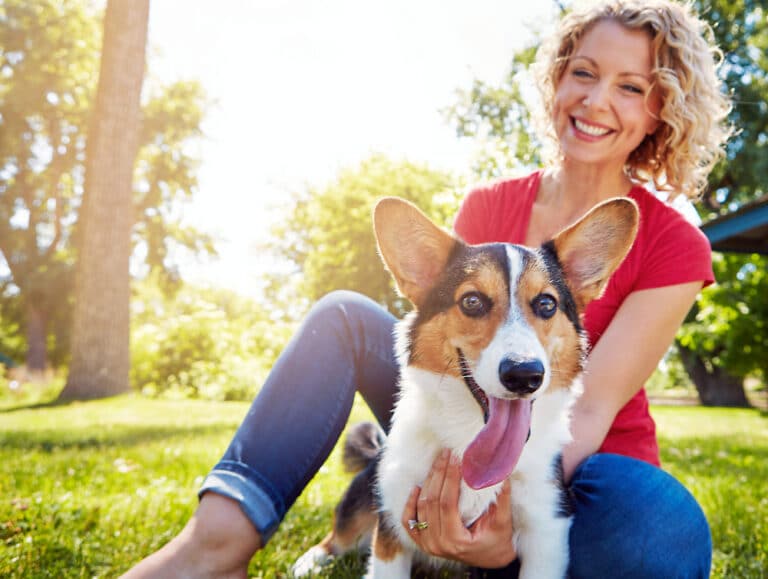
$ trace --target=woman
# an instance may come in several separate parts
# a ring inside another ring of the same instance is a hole
[[[729,133],[723,123],[729,105],[721,93],[707,28],[683,6],[666,0],[611,0],[572,12],[539,54],[540,86],[556,152],[552,166],[523,178],[504,181],[470,192],[457,216],[456,231],[468,242],[507,241],[537,246],[604,199],[626,194],[640,206],[641,224],[636,244],[600,299],[589,306],[584,321],[591,343],[582,396],[573,411],[573,442],[563,454],[563,468],[577,505],[570,537],[571,577],[701,577],[709,575],[711,541],[707,522],[692,496],[660,467],[655,432],[642,386],[668,347],[701,287],[713,281],[709,244],[700,232],[640,185],[651,182],[657,189],[697,196]],[[398,375],[391,340],[394,319],[364,297],[339,291],[319,301],[276,365],[225,455],[203,484],[199,509],[178,537],[128,573],[127,577],[176,576],[245,577],[250,557],[269,540],[285,513],[329,454],[346,422],[356,387],[386,429]],[[424,551],[495,571],[485,575],[515,576],[514,528],[506,508],[493,509],[469,529],[462,526],[456,511],[460,476],[457,464],[438,458],[422,488],[414,490],[402,519],[429,520],[428,530],[410,532]]]

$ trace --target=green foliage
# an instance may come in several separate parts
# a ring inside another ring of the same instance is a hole
[[[0,355],[4,356],[3,360],[6,366],[13,364],[17,365],[23,362],[26,349],[26,342],[23,337],[21,326],[21,319],[18,304],[18,299],[9,298],[5,300],[0,300]]]
[[[397,196],[410,200],[439,223],[448,227],[457,208],[457,201],[451,176],[424,166],[406,162],[397,162],[376,154],[356,168],[342,171],[335,181],[322,190],[312,190],[294,197],[289,215],[274,229],[270,249],[282,258],[289,260],[302,275],[299,290],[300,297],[312,303],[334,289],[356,290],[387,306],[392,312],[400,314],[407,308],[405,301],[395,295],[391,281],[378,256],[372,228],[371,213],[376,200],[385,196]]]
[[[471,138],[481,145],[480,152],[473,166],[473,172],[480,179],[498,178],[518,169],[541,165],[542,159],[540,152],[541,140],[536,137],[530,109],[528,105],[530,98],[530,78],[526,73],[535,56],[536,46],[529,46],[514,54],[505,78],[498,87],[476,79],[470,89],[457,91],[457,102],[446,111],[447,118],[456,126],[457,136],[461,138]]]
[[[291,325],[275,322],[257,303],[224,290],[205,290],[186,285],[172,296],[166,295],[157,284],[150,281],[139,284],[132,301],[132,357],[131,380],[134,387],[149,395],[202,398],[221,400],[249,400],[253,398],[279,353],[287,342],[292,329]]]
[[[11,579],[115,577],[178,534],[196,507],[198,486],[226,447],[248,407],[247,403],[151,400],[135,397],[121,397],[100,401],[2,412],[0,416],[0,557],[0,575]],[[713,578],[765,578],[768,568],[768,419],[755,410],[657,407],[652,410],[659,426],[663,464],[698,498],[712,526],[714,549]],[[295,505],[267,547],[253,558],[248,572],[251,577],[287,577],[291,562],[328,532],[334,506],[350,480],[342,468],[338,447]],[[360,576],[365,570],[363,559],[353,555],[339,559],[321,576],[339,578]],[[359,400],[353,410],[352,422],[371,417]]]
[[[737,131],[727,147],[727,159],[718,166],[711,176],[709,189],[705,196],[705,209],[711,217],[713,211],[733,209],[737,205],[766,193],[765,176],[768,171],[768,21],[764,0],[698,0],[694,5],[703,18],[711,23],[717,45],[721,48],[724,57],[721,72],[733,100],[733,109],[729,119]]]
[[[206,95],[202,86],[197,81],[178,81],[170,85],[155,87],[152,95],[143,106],[141,148],[137,157],[134,195],[137,221],[133,231],[134,245],[143,248],[146,255],[145,262],[150,271],[159,275],[165,287],[170,291],[179,280],[177,268],[170,256],[182,249],[195,254],[215,255],[212,237],[190,226],[182,224],[180,209],[185,201],[189,201],[197,190],[197,170],[200,162],[187,153],[189,143],[202,137],[201,124],[205,114]]]
[[[754,375],[765,381],[768,376],[768,333],[765,328],[768,323],[768,258],[756,255],[745,256],[714,254],[713,259],[718,285],[705,289],[690,317],[690,321],[684,325],[678,337],[683,346],[694,351],[708,363],[716,367],[727,368],[730,373],[736,376]]]

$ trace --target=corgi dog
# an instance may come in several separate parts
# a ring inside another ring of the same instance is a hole
[[[353,428],[344,453],[347,461],[362,469],[336,508],[333,529],[323,541],[305,553],[292,568],[297,577],[315,571],[333,557],[372,541],[368,576],[380,579],[410,578],[413,563],[441,566],[456,564],[421,553],[409,533],[429,533],[428,521],[412,521],[410,531],[400,523],[411,489],[423,483],[437,454],[448,448],[461,464],[460,516],[468,527],[495,502],[505,479],[510,479],[515,547],[520,559],[522,579],[562,579],[568,568],[568,540],[572,511],[562,474],[561,450],[570,441],[569,420],[571,405],[580,391],[580,376],[585,362],[586,338],[579,319],[588,303],[599,295],[632,246],[638,227],[638,209],[630,198],[606,200],[538,249],[506,243],[469,245],[438,227],[413,205],[399,198],[380,199],[374,210],[374,228],[380,253],[401,294],[411,301],[415,309],[398,323],[397,352],[401,370],[399,389],[389,433],[384,437],[371,424]]]

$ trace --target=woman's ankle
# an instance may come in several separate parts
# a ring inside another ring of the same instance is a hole
[[[260,535],[249,518],[245,514],[237,501],[210,491],[202,496],[197,510],[187,526],[195,542],[205,548],[226,552],[229,557],[242,559],[248,562],[256,552],[262,547]]]
[[[124,575],[123,579],[136,579],[153,577],[246,578],[249,561],[262,546],[259,533],[235,501],[209,491],[202,498],[196,512],[179,534],[162,548],[145,559]]]

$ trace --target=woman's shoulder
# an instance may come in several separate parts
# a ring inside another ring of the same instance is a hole
[[[700,221],[695,209],[690,201],[680,198],[670,201],[640,186],[635,186],[629,195],[638,205],[641,217],[640,222],[641,230],[651,231],[653,238],[658,239],[666,234],[682,237],[688,237],[702,240],[708,244],[706,237],[699,228]]]
[[[634,289],[646,289],[697,280],[703,280],[707,286],[713,279],[710,242],[695,222],[696,218],[695,210],[690,206],[688,212],[683,208],[675,206],[640,187],[635,187],[629,196],[637,202],[640,212],[640,225],[635,243],[627,258],[627,271],[634,271],[638,277],[634,281]]]

